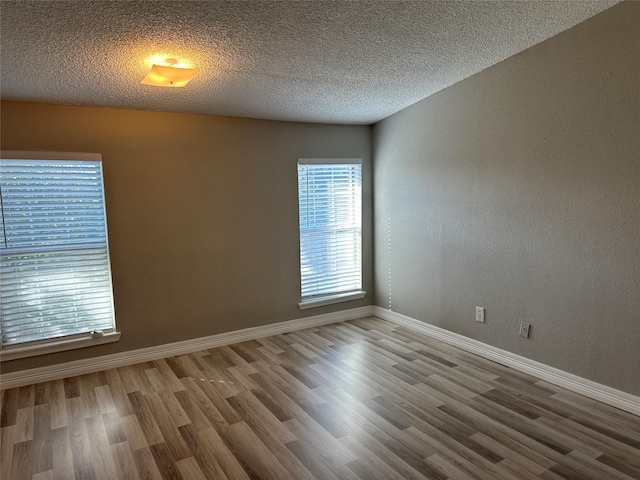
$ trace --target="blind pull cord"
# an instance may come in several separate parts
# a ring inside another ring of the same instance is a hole
[[[3,236],[4,240],[5,248],[8,248],[8,245],[6,231],[6,221],[4,213],[3,197],[2,192],[2,188],[0,184],[0,212],[2,216]]]

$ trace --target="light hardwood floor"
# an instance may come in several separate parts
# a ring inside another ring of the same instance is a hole
[[[640,422],[639,418],[381,320],[370,318],[300,331],[141,364],[4,391],[2,396],[1,431],[1,480],[90,479],[314,479],[512,479],[535,480],[640,479]]]

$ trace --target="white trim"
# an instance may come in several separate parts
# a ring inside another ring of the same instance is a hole
[[[89,334],[69,339],[62,339],[39,343],[34,345],[10,347],[5,345],[0,352],[0,362],[1,362],[58,352],[88,347],[101,344],[116,342],[120,339],[121,333],[115,331],[105,333],[101,336],[92,336]]]
[[[323,165],[327,164],[340,165],[362,165],[362,158],[299,158],[297,164],[300,165]]]
[[[106,203],[104,191],[104,175],[101,153],[75,152],[0,150],[0,159],[11,160],[64,160],[97,162],[100,170],[100,180],[102,184],[102,203],[104,214],[105,244],[110,290],[112,294],[110,299],[112,316],[112,328],[99,335],[81,334],[55,339],[47,339],[26,344],[13,346],[9,345],[0,346],[0,362],[8,361],[87,347],[119,341],[121,334],[115,330],[115,316],[110,258],[108,242],[108,234],[106,214]]]
[[[373,315],[401,326],[407,327],[441,341],[500,364],[528,374],[558,386],[636,415],[640,415],[640,397],[609,387],[507,351],[486,344],[478,341],[377,306],[373,306]]]
[[[64,378],[147,361],[159,359],[246,341],[313,327],[371,316],[373,311],[372,305],[357,308],[250,328],[204,337],[103,356],[9,373],[0,375],[0,389],[7,389]]]
[[[298,305],[301,310],[309,309],[327,305],[364,298],[366,291],[357,291],[359,292],[354,292],[326,295],[318,297],[313,297],[306,300],[303,299]]]
[[[503,365],[507,366],[604,403],[636,415],[640,415],[640,397],[635,396],[563,371],[423,322],[376,306],[366,306],[342,311],[240,330],[231,332],[109,355],[4,374],[0,374],[0,388],[5,389],[18,387],[153,360],[236,343],[278,334],[365,317],[373,315],[384,320],[413,329],[421,333]]]
[[[5,159],[16,159],[39,160],[77,160],[102,161],[102,155],[98,153],[68,152],[33,151],[25,151],[3,150],[0,153],[0,158]]]

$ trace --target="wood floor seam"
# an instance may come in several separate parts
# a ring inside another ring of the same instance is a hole
[[[379,318],[365,317],[210,349],[2,391],[0,418],[0,477],[4,480],[166,479],[365,480],[376,479],[461,480],[640,480],[640,418],[570,391]]]

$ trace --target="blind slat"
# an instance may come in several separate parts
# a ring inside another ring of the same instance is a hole
[[[360,290],[362,285],[361,262],[361,163],[338,164],[328,160],[326,164],[311,160],[299,161],[298,174],[301,275],[301,292],[303,298],[325,294],[329,294]]]
[[[99,161],[52,160],[24,160],[2,159],[0,163],[0,181],[4,214],[2,220],[6,235],[0,243],[0,267],[2,271],[0,278],[0,323],[3,346],[75,335],[95,330],[114,330],[115,326],[101,165]]]

